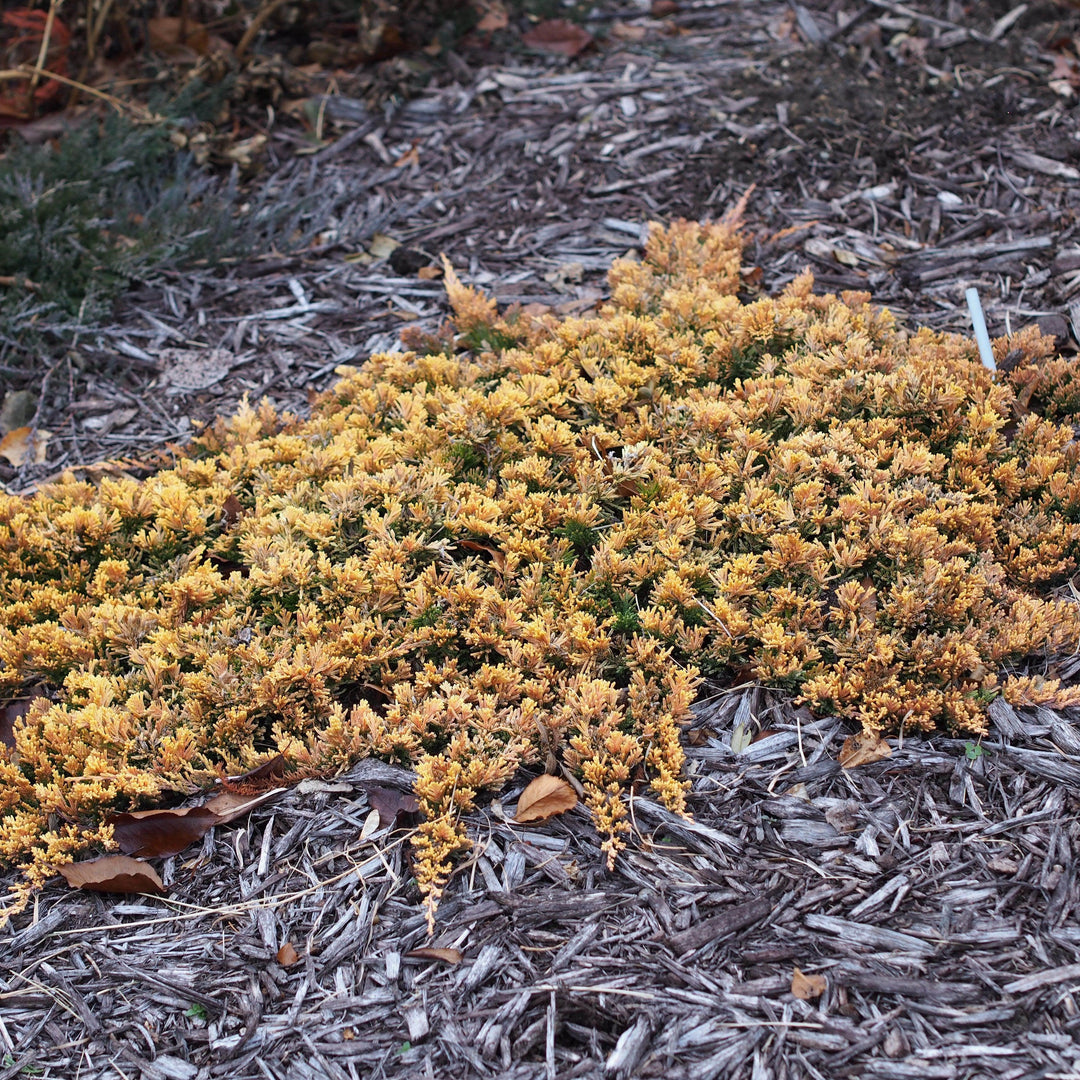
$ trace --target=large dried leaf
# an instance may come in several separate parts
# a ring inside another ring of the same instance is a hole
[[[539,23],[534,28],[522,35],[522,42],[532,48],[548,52],[574,57],[592,44],[593,38],[583,27],[564,19],[549,19]]]
[[[371,807],[378,812],[381,828],[392,828],[397,826],[402,820],[419,811],[419,801],[412,793],[388,786],[373,784],[366,784],[365,789]]]
[[[806,975],[799,968],[794,967],[791,985],[791,993],[798,999],[805,1001],[817,1000],[825,992],[827,985],[825,977],[820,975]]]
[[[850,769],[882,759],[891,755],[892,751],[887,742],[876,732],[863,731],[846,739],[842,746],[839,757],[840,765],[845,769]]]
[[[46,461],[48,442],[52,433],[39,428],[36,432],[29,426],[22,426],[9,431],[0,441],[0,457],[4,458],[15,468],[28,463],[41,464]]]
[[[574,789],[563,779],[545,773],[530,782],[520,796],[514,818],[519,823],[531,821],[545,820],[569,810],[576,806],[578,799]]]
[[[71,887],[97,892],[129,894],[138,893],[161,893],[165,891],[164,884],[154,868],[145,862],[123,855],[108,855],[97,859],[60,866],[58,870]]]
[[[113,826],[115,839],[125,855],[150,857],[167,857],[178,853],[201,838],[213,826],[221,823],[221,818],[212,810],[201,806],[182,809],[165,809],[113,814],[105,820]]]
[[[115,840],[126,855],[148,857],[167,857],[178,853],[201,839],[210,828],[234,821],[282,790],[278,788],[255,795],[231,790],[222,792],[201,806],[176,809],[162,809],[112,814],[105,820],[113,826]]]

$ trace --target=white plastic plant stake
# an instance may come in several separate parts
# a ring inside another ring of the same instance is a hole
[[[983,365],[991,371],[996,371],[996,365],[981,303],[977,289],[969,286],[965,294],[973,325],[977,345]]]

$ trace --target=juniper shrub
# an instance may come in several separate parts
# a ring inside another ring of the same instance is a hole
[[[466,836],[462,816],[522,766],[557,758],[579,775],[610,861],[626,840],[625,787],[640,774],[671,810],[685,812],[680,733],[702,679],[751,676],[789,691],[819,713],[840,713],[871,729],[984,731],[986,703],[999,693],[1016,702],[1077,703],[1078,691],[1017,673],[1026,660],[1076,650],[1080,632],[1077,604],[1054,593],[1076,570],[1080,524],[1080,449],[1074,437],[1076,363],[1051,358],[1049,342],[1030,331],[995,344],[1010,373],[995,381],[964,337],[901,329],[864,294],[816,295],[805,273],[774,299],[739,301],[740,238],[732,226],[682,223],[652,232],[643,261],[614,264],[610,300],[595,316],[562,319],[497,308],[446,271],[457,330],[347,370],[306,421],[260,406],[214,424],[172,468],[145,480],[60,481],[30,498],[0,497],[0,699],[39,694],[0,757],[0,860],[26,871],[11,911],[62,861],[111,839],[104,812],[161,801],[283,753],[295,774],[327,773],[371,754],[414,765],[423,817],[415,842],[417,881],[432,912]]]

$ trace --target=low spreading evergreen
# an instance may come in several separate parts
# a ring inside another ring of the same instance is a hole
[[[610,301],[594,316],[562,319],[497,308],[446,271],[455,327],[349,370],[304,421],[261,406],[215,424],[172,468],[145,479],[63,480],[30,498],[0,497],[0,700],[37,695],[15,728],[15,749],[0,748],[0,860],[26,872],[15,906],[60,863],[111,840],[106,811],[164,804],[281,753],[295,775],[327,773],[371,754],[414,766],[423,820],[414,839],[416,880],[432,910],[467,836],[461,817],[525,765],[561,763],[579,777],[610,860],[625,842],[627,785],[644,781],[676,813],[685,809],[680,731],[703,680],[755,679],[875,731],[984,730],[986,704],[998,693],[1017,703],[1075,704],[1076,692],[1058,686],[1048,665],[1080,642],[1078,605],[1059,589],[1075,571],[1080,535],[1080,450],[1070,424],[1077,402],[1074,363],[1051,359],[1051,342],[1032,330],[994,344],[1009,374],[993,377],[964,337],[901,329],[863,294],[815,295],[806,273],[774,299],[739,300],[741,240],[732,226],[682,223],[653,231],[643,260],[613,266]]]

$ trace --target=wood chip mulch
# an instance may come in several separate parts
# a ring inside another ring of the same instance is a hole
[[[634,795],[635,838],[610,874],[582,809],[537,825],[513,825],[496,802],[471,820],[476,846],[449,886],[430,940],[408,866],[407,830],[371,829],[371,785],[407,789],[410,774],[375,762],[286,791],[162,867],[166,898],[117,898],[49,889],[0,936],[0,1080],[23,1076],[164,1080],[398,1077],[918,1078],[1080,1078],[1080,733],[1072,716],[993,703],[990,735],[979,743],[942,737],[893,740],[892,756],[848,770],[837,763],[846,725],[810,716],[763,688],[735,687],[702,700],[689,742],[692,822]],[[747,288],[772,291],[811,264],[823,289],[864,288],[910,323],[969,333],[964,288],[978,286],[994,337],[1038,319],[1070,349],[1080,290],[1080,135],[1076,99],[1051,86],[1054,44],[1080,31],[1080,12],[1060,3],[705,1],[663,17],[601,5],[608,38],[572,62],[529,54],[456,57],[423,93],[379,115],[338,103],[336,138],[314,155],[295,155],[302,136],[283,125],[272,134],[267,184],[321,196],[326,225],[317,248],[149,282],[122,303],[114,323],[78,345],[86,364],[53,363],[41,423],[53,433],[47,465],[0,477],[14,491],[56,470],[110,458],[144,459],[249,394],[301,411],[338,366],[396,346],[403,325],[436,326],[446,313],[440,282],[421,279],[407,258],[346,261],[386,234],[424,261],[444,250],[463,275],[501,299],[582,312],[602,298],[610,259],[640,245],[645,220],[719,215],[755,182],[748,206]],[[456,950],[439,959],[408,954],[423,946]]]

